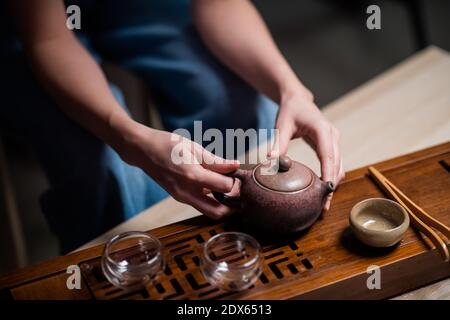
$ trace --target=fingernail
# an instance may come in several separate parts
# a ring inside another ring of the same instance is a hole
[[[225,163],[231,165],[240,165],[240,162],[238,160],[226,159]]]

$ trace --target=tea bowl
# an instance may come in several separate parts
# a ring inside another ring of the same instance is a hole
[[[410,221],[408,214],[404,208],[398,203],[388,199],[382,198],[369,198],[358,203],[353,207],[350,213],[349,220],[350,225],[355,235],[359,240],[367,245],[374,247],[391,247],[398,243],[402,238],[409,225]]]

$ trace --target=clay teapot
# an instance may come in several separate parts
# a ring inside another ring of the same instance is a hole
[[[240,211],[239,220],[246,225],[260,231],[279,234],[285,234],[299,232],[311,226],[320,216],[324,202],[328,194],[334,191],[334,184],[330,182],[324,182],[308,167],[285,156],[281,156],[277,161],[271,161],[259,164],[250,170],[239,169],[229,175],[240,180],[241,184],[239,196],[231,196],[221,193],[213,192],[214,197],[220,202],[225,205],[236,208]]]

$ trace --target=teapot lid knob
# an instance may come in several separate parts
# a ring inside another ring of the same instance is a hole
[[[292,160],[287,156],[280,156],[279,159],[279,171],[281,172],[285,172],[287,171],[291,168],[292,164]]]
[[[258,184],[270,190],[282,192],[294,192],[302,190],[311,185],[313,178],[313,173],[309,168],[302,164],[293,160],[286,156],[281,156],[276,159],[276,166],[271,160],[260,164],[253,170],[253,178]]]

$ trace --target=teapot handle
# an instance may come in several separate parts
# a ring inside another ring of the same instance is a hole
[[[241,197],[239,196],[230,196],[220,192],[213,191],[212,193],[215,199],[222,204],[232,208],[239,208],[241,203]],[[243,170],[239,169],[226,175],[236,178],[242,178],[243,174]]]
[[[213,191],[212,193],[215,199],[222,204],[232,208],[238,208],[240,207],[240,203],[241,201],[240,196],[230,196],[223,193]]]

